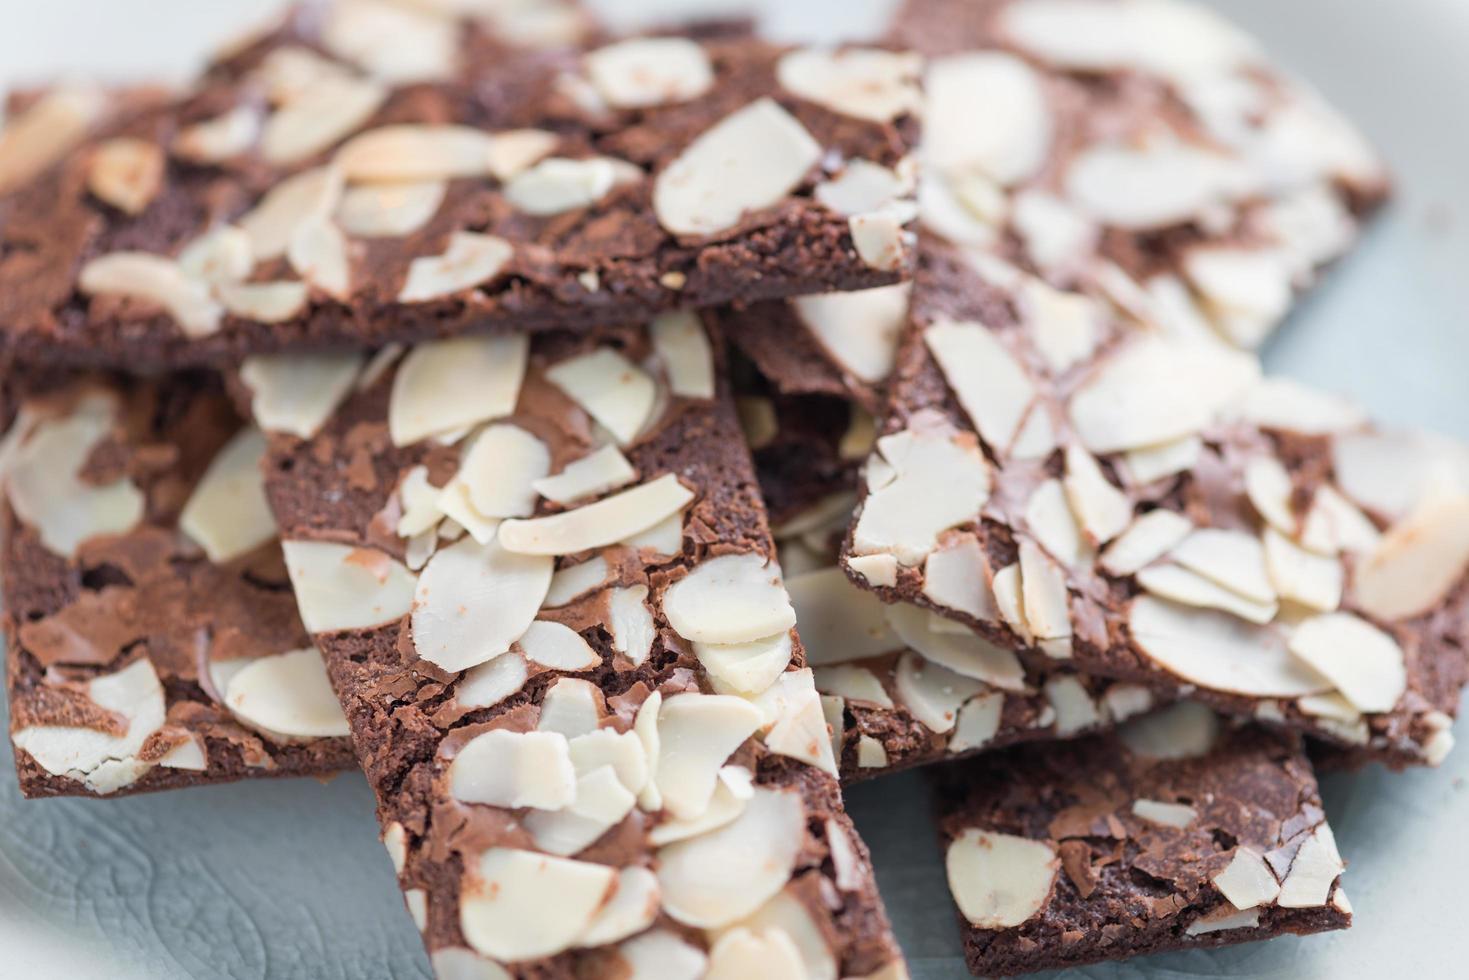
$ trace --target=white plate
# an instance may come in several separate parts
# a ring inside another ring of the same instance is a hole
[[[428,977],[428,966],[377,837],[370,796],[360,776],[344,776],[326,785],[303,781],[248,783],[112,801],[68,800],[22,802],[11,777],[8,739],[0,743],[0,979],[47,975],[116,980],[229,977],[292,980]],[[1301,71],[1358,120],[1389,157],[1401,183],[1397,201],[1356,255],[1344,263],[1265,352],[1269,369],[1350,393],[1383,419],[1469,438],[1469,141],[1469,6],[1458,0],[1293,0],[1216,0],[1288,65]],[[1358,924],[1348,933],[1157,957],[1067,973],[1093,978],[1440,976],[1465,973],[1469,954],[1460,883],[1468,877],[1468,743],[1440,771],[1370,772],[1326,779],[1326,807],[1350,867],[1345,880]],[[0,85],[72,72],[181,75],[214,40],[229,36],[271,4],[190,0],[0,0]],[[921,776],[910,774],[851,790],[850,806],[876,857],[884,894],[916,978],[963,978],[957,934],[926,812]],[[830,30],[862,31],[879,22],[886,0],[766,0],[772,26],[790,37]],[[597,4],[655,12],[688,7],[691,0],[598,0]]]

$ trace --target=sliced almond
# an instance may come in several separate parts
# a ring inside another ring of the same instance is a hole
[[[772,753],[796,759],[822,771],[835,778],[838,774],[831,737],[827,724],[824,703],[814,687],[814,678],[808,667],[791,673],[803,676],[800,694],[785,701],[779,714],[764,735],[765,746]]]
[[[563,606],[606,581],[610,570],[604,557],[597,555],[579,564],[563,567],[554,574],[544,604],[544,608],[555,608]]]
[[[761,726],[760,711],[742,698],[720,695],[680,694],[664,700],[658,714],[659,751],[653,777],[664,807],[677,818],[690,819],[698,816],[707,808],[715,790],[717,774],[732,752]]]
[[[1326,677],[1355,707],[1364,712],[1384,712],[1392,709],[1406,691],[1407,679],[1404,652],[1393,637],[1351,613],[1329,613],[1308,619],[1293,630],[1288,641],[1289,651]]]
[[[557,733],[569,739],[579,739],[596,731],[604,712],[604,698],[600,689],[589,681],[580,678],[560,677],[547,690],[541,702],[537,731]]]
[[[573,946],[608,902],[618,882],[616,868],[523,850],[492,848],[481,854],[463,883],[459,905],[460,928],[470,946],[482,954],[506,962],[529,961],[551,956]]]
[[[1300,547],[1273,528],[1266,528],[1263,537],[1267,568],[1273,586],[1282,599],[1296,602],[1310,609],[1322,612],[1334,611],[1340,604],[1343,590],[1344,570],[1339,560],[1333,557],[1317,555]]]
[[[223,308],[212,298],[207,284],[187,277],[175,261],[145,252],[115,252],[87,261],[78,274],[78,289],[85,294],[123,296],[158,304],[173,318],[187,337],[200,338],[217,332],[221,323]]]
[[[809,48],[785,54],[776,66],[776,77],[783,88],[795,95],[841,114],[874,122],[889,122],[903,115],[916,113],[921,102],[917,79],[922,60],[914,54],[866,48],[847,48],[835,50]]]
[[[448,769],[451,794],[462,802],[510,808],[530,807],[545,810],[557,810],[572,804],[576,797],[576,777],[565,736],[554,732],[519,732],[506,729],[492,729],[476,736],[459,749]]]
[[[1023,539],[1020,544],[1020,570],[1024,616],[1031,635],[1039,640],[1063,639],[1072,636],[1069,605],[1069,595],[1065,572],[1060,566],[1032,542]]]
[[[661,225],[675,235],[711,235],[735,225],[747,212],[773,206],[798,186],[821,156],[821,147],[797,120],[770,98],[761,98],[726,117],[696,138],[656,178],[653,193],[653,207]]]
[[[306,282],[280,281],[267,283],[224,283],[216,285],[215,294],[226,313],[260,323],[282,323],[296,318],[306,309],[310,299],[309,288]]]
[[[411,445],[422,440],[511,414],[518,400],[530,344],[524,335],[466,337],[420,343],[405,357],[394,378],[388,413],[390,435],[395,446]]]
[[[1309,550],[1319,554],[1332,555],[1342,552],[1368,554],[1376,551],[1382,541],[1382,534],[1367,516],[1355,505],[1329,484],[1324,484],[1318,487],[1300,528],[1300,543]]]
[[[336,210],[335,219],[346,232],[354,236],[368,238],[405,236],[424,228],[439,210],[446,194],[447,182],[438,180],[365,184],[352,187],[345,192]]]
[[[1095,223],[1063,199],[1038,188],[1027,188],[1014,195],[1012,203],[1011,224],[1034,263],[1042,270],[1060,269],[1074,264],[1092,252],[1100,231]],[[1074,364],[1077,352],[1096,339],[1086,336],[1090,319],[1068,316],[1058,329],[1043,327],[1037,336],[1050,334],[1052,339],[1042,342],[1042,351],[1057,372]],[[1057,292],[1056,296],[1065,296],[1071,311],[1075,312],[1092,304],[1075,302],[1080,295]]]
[[[655,929],[637,936],[618,947],[618,959],[629,972],[626,980],[700,980],[706,975],[707,957],[702,950],[686,942],[675,933],[665,929]]]
[[[966,628],[956,632],[939,632],[933,629],[925,611],[915,606],[900,602],[886,607],[888,623],[904,644],[922,654],[925,659],[963,676],[972,678],[1002,689],[1018,691],[1025,688],[1025,673],[1015,653],[995,646]]]
[[[1174,512],[1159,508],[1139,516],[1101,555],[1100,565],[1111,574],[1119,577],[1134,574],[1173,549],[1193,531],[1193,526],[1188,519]]]
[[[588,773],[604,766],[610,767],[629,792],[638,793],[646,787],[649,777],[649,761],[640,739],[634,732],[617,732],[607,728],[594,727],[583,734],[571,737],[569,742],[572,761],[578,773]],[[564,679],[553,686],[553,690],[575,679]],[[579,686],[590,682],[577,682]]]
[[[878,271],[893,271],[903,268],[907,258],[907,248],[915,240],[905,227],[912,218],[911,210],[894,206],[889,206],[877,211],[849,217],[848,224],[854,248],[865,265]]]
[[[288,246],[287,257],[292,269],[312,286],[339,300],[347,299],[351,291],[351,263],[346,239],[340,229],[328,219],[313,219],[298,226]]]
[[[1118,729],[1119,737],[1131,752],[1144,758],[1164,760],[1198,758],[1207,754],[1217,741],[1221,728],[1221,720],[1212,710],[1195,702],[1183,701],[1158,711],[1130,719]]]
[[[508,182],[553,152],[561,141],[555,133],[533,129],[520,129],[496,133],[488,148],[488,164],[491,174],[502,183]]]
[[[531,624],[516,642],[526,659],[553,670],[572,672],[586,670],[601,663],[601,658],[596,652],[577,632],[562,624],[550,621],[536,621]]]
[[[636,797],[624,787],[610,766],[603,766],[579,776],[576,785],[575,799],[568,807],[554,811],[538,810],[525,816],[525,827],[531,834],[538,849],[561,856],[571,856],[585,849],[622,821],[635,805]]]
[[[262,112],[255,105],[240,105],[215,117],[183,127],[173,141],[170,151],[177,157],[198,164],[220,163],[244,153],[256,143],[262,127]]]
[[[254,550],[277,536],[275,519],[266,498],[262,465],[267,447],[264,435],[253,427],[245,427],[218,452],[193,490],[179,517],[179,528],[203,548],[210,561],[220,564]]]
[[[1194,469],[1203,451],[1203,440],[1195,434],[1155,445],[1129,450],[1124,455],[1127,473],[1135,485],[1145,485]]]
[[[1049,478],[1038,485],[1026,502],[1024,514],[1027,527],[1037,542],[1066,567],[1074,567],[1082,560],[1084,548],[1081,529],[1069,503],[1061,481]]]
[[[686,507],[695,495],[672,474],[665,474],[657,479],[576,509],[559,514],[526,520],[507,520],[500,527],[499,538],[502,545],[513,552],[537,555],[564,555],[607,546],[630,537],[657,524]]]
[[[409,266],[408,273],[397,300],[403,303],[420,303],[438,299],[486,284],[497,276],[514,255],[514,248],[511,243],[500,237],[456,230],[450,237],[448,247],[442,254],[414,259]]]
[[[1436,608],[1460,581],[1469,567],[1469,492],[1432,492],[1405,518],[1390,529],[1376,549],[1353,572],[1353,592],[1357,604],[1370,615],[1385,621],[1401,620],[1420,615]]]
[[[625,588],[611,590],[608,594],[609,621],[608,628],[612,635],[613,650],[623,654],[637,667],[647,660],[657,635],[656,625],[646,602],[648,591],[646,586],[637,585]]]
[[[1133,802],[1131,810],[1134,815],[1147,822],[1177,828],[1186,828],[1198,819],[1198,813],[1194,808],[1186,805],[1139,798]]]
[[[707,335],[697,315],[687,310],[656,316],[649,327],[653,344],[667,374],[670,392],[676,397],[712,399],[716,391],[716,383],[713,352]]]
[[[868,702],[890,710],[895,707],[892,700],[875,674],[867,668],[842,664],[814,668],[814,675],[817,689],[824,695],[838,696],[847,701],[859,701]]]
[[[303,623],[313,633],[370,628],[394,622],[409,612],[412,605],[416,577],[402,565],[380,551],[327,542],[288,540],[282,543],[288,571]]]
[[[780,569],[762,555],[752,552],[720,556],[704,561],[683,578],[668,588],[663,597],[663,612],[669,623],[680,636],[694,642],[727,644],[747,642],[789,630],[796,622],[796,616],[780,575]]]
[[[1260,913],[1258,909],[1240,910],[1227,903],[1220,908],[1200,917],[1191,922],[1185,931],[1185,935],[1192,937],[1207,935],[1211,933],[1239,929],[1258,929]]]
[[[986,690],[986,685],[979,681],[960,675],[941,666],[928,662],[916,654],[909,652],[900,657],[895,674],[895,687],[898,701],[924,726],[937,733],[946,733],[954,728],[961,705],[970,698]]]
[[[1054,118],[1038,71],[1016,56],[996,50],[937,58],[929,67],[926,79],[926,161],[944,173],[976,170],[1004,185],[1016,184],[1036,174],[1046,161],[1054,136]],[[975,105],[993,106],[994,112],[975,114]]]
[[[1141,570],[1136,575],[1137,583],[1153,595],[1186,605],[1203,609],[1220,609],[1253,624],[1263,625],[1272,621],[1280,610],[1277,601],[1259,602],[1249,599],[1197,573],[1174,564],[1157,564]]]
[[[966,752],[983,747],[991,741],[998,732],[1002,718],[1005,696],[998,692],[977,694],[960,707],[954,729],[948,743],[948,751],[952,753]]]
[[[861,381],[875,383],[883,381],[892,369],[899,334],[906,322],[911,284],[901,283],[896,285],[852,292],[799,297],[792,301],[792,307],[801,321],[839,365]]]
[[[278,108],[265,122],[260,141],[261,156],[267,163],[278,166],[288,166],[302,162],[324,151],[368,122],[385,101],[389,93],[385,87],[375,81],[340,75],[322,79],[302,93],[300,97]]]
[[[1266,569],[1263,546],[1257,536],[1241,531],[1211,528],[1203,528],[1194,531],[1169,553],[1169,558],[1179,565],[1197,573],[1253,602],[1265,604],[1274,601],[1276,596]]]
[[[1297,851],[1280,889],[1276,904],[1283,908],[1309,908],[1325,906],[1334,884],[1346,867],[1340,856],[1330,827],[1322,822],[1312,833]]]
[[[996,572],[992,584],[998,610],[1003,621],[1023,640],[1029,645],[1033,638],[1025,618],[1023,604],[1023,595],[1020,564],[1016,562]]]
[[[1229,409],[1230,416],[1260,427],[1310,435],[1332,434],[1359,428],[1366,423],[1366,417],[1361,408],[1346,399],[1311,388],[1286,378],[1265,378],[1249,389],[1240,401]]]
[[[702,835],[724,826],[739,817],[754,792],[752,778],[748,770],[738,766],[724,766],[719,772],[719,779],[709,804],[699,816],[688,820],[668,819],[661,822],[649,832],[649,841],[657,847]]]
[[[363,359],[359,353],[298,353],[246,357],[240,368],[240,378],[250,390],[251,417],[266,431],[287,433],[303,439],[310,439],[324,426],[336,409],[352,391],[362,369]]]
[[[1293,487],[1291,476],[1282,464],[1273,456],[1255,456],[1247,462],[1244,473],[1244,483],[1247,496],[1258,514],[1265,519],[1270,526],[1286,537],[1294,537],[1300,523],[1294,512],[1291,502]]]
[[[525,214],[544,217],[591,206],[603,198],[619,181],[619,161],[596,157],[579,159],[548,157],[521,172],[506,183],[502,193],[509,204]]]
[[[977,322],[960,322],[944,319],[929,326],[924,332],[924,341],[943,371],[945,378],[978,431],[997,453],[1008,450],[1036,394],[1036,389],[1024,368],[1001,340],[988,328]]]
[[[166,164],[163,152],[156,143],[144,139],[121,137],[105,141],[94,151],[87,172],[88,188],[96,197],[129,215],[139,215],[157,196],[163,186]]]
[[[871,585],[879,587],[893,587],[897,585],[899,564],[895,556],[889,554],[856,555],[847,559],[846,567]]]
[[[847,216],[865,213],[881,209],[912,190],[894,170],[866,160],[850,160],[835,178],[818,184],[813,192],[818,203],[840,215]]]
[[[234,225],[220,225],[193,239],[180,250],[177,263],[186,276],[221,286],[227,284],[238,284],[250,275],[254,264],[252,240],[246,232]],[[294,284],[304,292],[304,284]]]
[[[1133,509],[1131,500],[1105,477],[1095,457],[1079,446],[1071,445],[1066,449],[1066,474],[1063,482],[1067,499],[1078,524],[1093,546],[1098,546],[1111,540],[1126,530],[1132,521]]]
[[[1284,638],[1277,629],[1252,625],[1228,614],[1191,608],[1144,595],[1133,600],[1129,610],[1129,628],[1140,650],[1162,668],[1179,678],[1206,688],[1257,697],[1292,697],[1329,691],[1331,682],[1287,652]]]
[[[636,479],[637,473],[616,446],[607,445],[569,463],[558,474],[536,478],[532,483],[533,490],[547,499],[560,504],[568,504],[624,486]]]
[[[247,724],[272,736],[287,739],[309,739],[346,736],[350,734],[347,719],[330,685],[321,653],[314,647],[257,658],[232,676],[225,694],[225,703],[234,714]]]
[[[414,647],[420,657],[446,670],[457,671],[483,663],[504,653],[530,626],[548,590],[554,565],[549,557],[523,555],[506,550],[496,540],[484,545],[470,537],[438,551],[420,574],[414,597],[412,625]]]
[[[870,593],[855,587],[838,568],[827,568],[791,577],[785,584],[794,609],[808,663],[817,666],[855,660],[891,651],[901,644],[888,625],[883,603]]]
[[[472,506],[479,515],[486,518],[526,517],[534,512],[537,498],[534,483],[549,473],[551,452],[542,441],[522,428],[508,424],[492,424],[481,431],[462,458],[459,471],[449,485],[462,485]]]
[[[700,45],[691,40],[675,37],[634,38],[605,46],[586,54],[584,61],[588,78],[608,105],[621,109],[643,108],[687,101],[703,95],[714,84],[714,71],[708,55]]]
[[[329,52],[386,81],[405,83],[446,79],[458,66],[459,25],[452,18],[439,16],[433,11],[379,0],[353,0],[324,9],[320,40]]]
[[[736,922],[755,911],[788,883],[805,838],[805,813],[801,798],[793,793],[757,787],[739,818],[713,832],[666,846],[658,851],[658,876],[664,898],[664,910],[679,923],[698,928],[719,928]]]
[[[1064,177],[1067,196],[1082,210],[1100,222],[1135,232],[1153,230],[1190,221],[1212,206],[1226,202],[1243,190],[1240,168],[1230,157],[1174,141],[1160,140],[1151,145],[1136,146],[1123,143],[1100,143],[1083,149],[1071,162]]]
[[[946,871],[950,890],[962,914],[971,925],[985,929],[1014,928],[1038,914],[1049,902],[1060,861],[1052,845],[1046,842],[969,827],[950,844],[946,853]]]
[[[735,980],[739,978],[755,976],[796,978],[806,976],[799,951],[791,937],[781,930],[758,934],[744,927],[735,927],[720,934],[710,950],[708,968],[704,980]]]
[[[1295,299],[1293,264],[1281,249],[1222,246],[1202,246],[1189,249],[1183,257],[1183,270],[1203,298],[1214,322],[1229,339],[1241,347],[1256,347],[1279,324]]]
[[[770,936],[778,933],[789,938],[800,954],[799,976],[806,980],[838,980],[838,966],[823,923],[825,912],[814,912],[790,887],[775,896],[736,928],[748,929],[758,935]],[[832,836],[833,826],[828,824],[828,838]],[[842,841],[846,843],[845,835],[837,831]],[[736,978],[750,974],[735,974]]]
[[[1072,675],[1060,675],[1048,680],[1043,688],[1047,701],[1055,713],[1055,733],[1064,738],[1101,725],[1103,717],[1098,705],[1080,679]]]
[[[996,620],[999,615],[989,581],[989,561],[974,534],[962,534],[954,537],[928,556],[924,565],[923,595],[940,606],[983,620]],[[805,637],[805,623],[800,618],[798,605],[798,618]]]
[[[347,179],[358,182],[446,180],[487,176],[495,139],[491,134],[467,126],[406,124],[382,127],[365,132],[344,144],[335,156],[334,165]]]
[[[649,928],[658,917],[661,897],[656,876],[647,869],[634,866],[619,870],[616,891],[579,939],[578,944],[584,947],[604,946]]]
[[[1458,443],[1426,434],[1368,431],[1339,434],[1331,442],[1333,471],[1338,485],[1355,503],[1391,520],[1407,517],[1422,501],[1426,491],[1436,484],[1461,488],[1469,485],[1469,449]]]
[[[792,644],[789,631],[784,631],[772,636],[736,644],[716,644],[694,643],[693,649],[701,664],[709,675],[717,692],[742,695],[755,695],[765,690],[785,669],[791,660]]]
[[[1240,847],[1228,866],[1212,879],[1213,883],[1236,909],[1250,909],[1274,904],[1280,890],[1280,886],[1274,874],[1261,856],[1251,849]]]
[[[592,351],[559,362],[545,372],[548,379],[613,434],[620,444],[626,445],[634,440],[648,422],[657,399],[657,386],[651,376],[612,348],[598,347]]]
[[[285,179],[271,188],[252,210],[236,220],[237,226],[249,235],[255,260],[263,262],[284,255],[300,227],[312,221],[328,219],[337,207],[343,188],[343,176],[335,167],[325,166],[301,172]]]
[[[100,88],[92,85],[68,84],[49,89],[24,112],[9,118],[0,130],[0,194],[7,194],[19,187],[60,159],[84,138],[90,128],[108,106],[108,98]]]
[[[455,703],[466,708],[488,707],[499,703],[522,689],[529,676],[525,658],[513,652],[470,669],[463,674],[454,689]]]

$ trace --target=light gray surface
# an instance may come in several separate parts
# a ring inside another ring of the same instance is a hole
[[[8,739],[0,750],[0,979],[58,976],[118,980],[231,977],[294,980],[427,977],[427,965],[376,836],[370,796],[360,775],[343,776],[325,786],[309,781],[243,784],[114,801],[21,801],[11,777]],[[1469,5],[1459,0],[1216,0],[1363,123],[1390,158],[1401,183],[1397,206],[1265,352],[1269,369],[1350,393],[1383,419],[1469,438],[1469,144],[1462,125],[1469,112]],[[1461,748],[1441,770],[1391,774],[1378,770],[1326,780],[1327,809],[1351,866],[1345,880],[1359,923],[1350,933],[1143,960],[1064,974],[1106,980],[1211,976],[1270,978],[1463,975],[1469,951],[1459,882],[1469,876],[1469,852],[1459,834],[1469,823],[1469,730],[1460,725]],[[225,38],[271,4],[266,0],[0,0],[0,85],[81,72],[117,77],[183,73],[212,40]],[[880,881],[916,978],[964,977],[937,852],[926,822],[921,778],[912,774],[856,788],[848,801],[878,861]],[[858,32],[877,22],[886,0],[765,0],[774,28],[790,37],[835,26]],[[658,12],[690,6],[691,0],[593,0],[599,6]]]

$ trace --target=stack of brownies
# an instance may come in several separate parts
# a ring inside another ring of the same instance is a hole
[[[339,0],[305,6],[218,56],[187,90],[58,88],[14,96],[0,142],[0,341],[4,364],[3,561],[10,732],[26,795],[114,795],[249,778],[365,770],[405,901],[441,980],[525,977],[898,979],[908,975],[840,786],[934,763],[935,820],[972,970],[999,974],[1347,927],[1352,915],[1311,765],[1437,765],[1469,670],[1469,449],[1424,435],[1381,430],[1347,400],[1263,374],[1253,353],[1387,195],[1385,171],[1354,129],[1226,22],[1183,0],[908,0],[879,45],[804,49],[772,46],[737,24],[620,38],[565,1]]]

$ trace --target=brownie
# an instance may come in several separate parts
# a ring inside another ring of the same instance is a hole
[[[909,149],[916,139],[917,58],[884,50],[789,50],[740,36],[631,38],[584,51],[564,48],[513,52],[435,15],[397,9],[390,34],[372,17],[381,4],[343,2],[302,13],[223,58],[178,99],[122,117],[0,205],[0,333],[18,361],[151,368],[240,361],[245,355],[286,350],[354,348],[456,334],[641,322],[657,311],[886,284],[900,278],[911,251],[912,183]]]
[[[1447,440],[1377,429],[1353,404],[1288,380],[1264,378],[1255,357],[1188,330],[1139,324],[1095,294],[1063,293],[1072,316],[1048,319],[1020,300],[1025,275],[992,259],[931,240],[922,246],[911,318],[891,380],[891,413],[864,470],[859,509],[842,558],[852,578],[889,600],[916,603],[972,627],[996,644],[1088,673],[1143,684],[1166,697],[1194,697],[1226,713],[1298,728],[1395,766],[1440,761],[1453,745],[1449,728],[1466,678],[1466,601],[1469,595],[1469,450]],[[932,568],[956,566],[963,558],[974,586],[961,603],[933,599]]]
[[[302,412],[285,408],[270,377],[243,378],[256,416],[274,428],[266,479],[304,619],[325,652],[408,904],[439,973],[496,961],[514,976],[697,975],[706,967],[743,976],[765,969],[847,977],[899,977],[903,968],[861,843],[843,810],[827,723],[801,648],[717,344],[690,313],[639,328],[426,342],[401,355],[345,364],[344,403]]]
[[[327,775],[354,765],[346,721],[329,688],[323,662],[298,616],[258,469],[266,444],[258,431],[243,426],[215,378],[183,374],[152,382],[88,376],[8,379],[16,417],[3,444],[5,502],[0,510],[10,726],[21,790],[28,796],[119,794],[267,776]]]
[[[1239,346],[1253,347],[1267,336],[1322,267],[1351,247],[1363,220],[1388,194],[1388,180],[1377,156],[1356,129],[1313,91],[1272,66],[1259,44],[1205,5],[1174,0],[906,0],[891,23],[891,42],[927,54],[924,177],[919,196],[924,224],[953,243],[980,248],[1066,288],[1092,283],[1155,309],[1158,316],[1199,320]]]
[[[1222,946],[1292,933],[1301,935],[1349,927],[1353,912],[1338,880],[1343,868],[1309,763],[1296,736],[1248,725],[1233,728],[1197,705],[1185,703],[1127,723],[1117,733],[1048,746],[1024,746],[933,770],[934,803],[951,891],[958,907],[967,965],[976,976],[1007,976],[1164,951]]]

